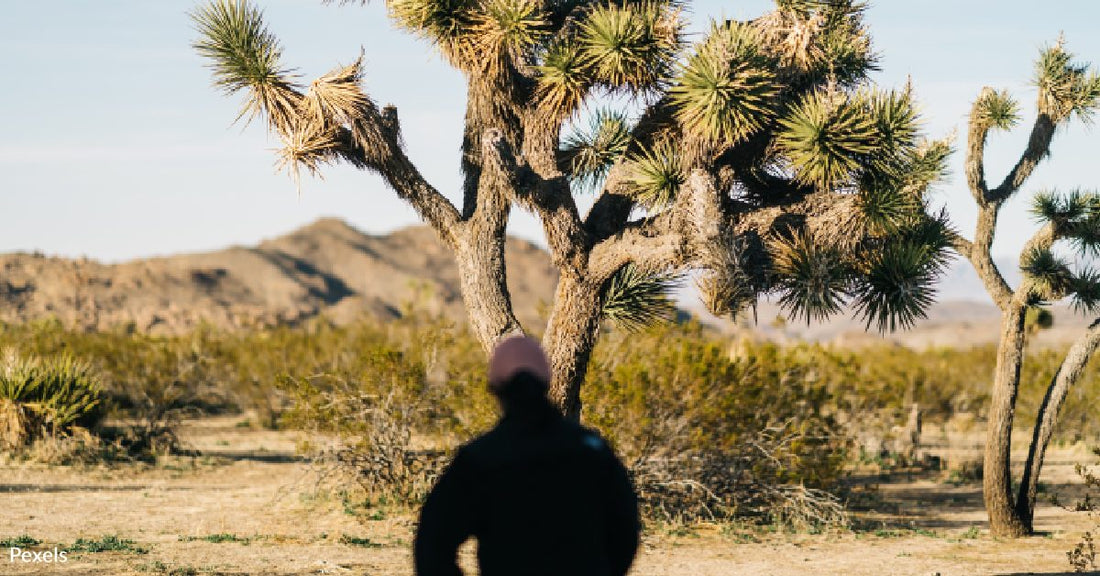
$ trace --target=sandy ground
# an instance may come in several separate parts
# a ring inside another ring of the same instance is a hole
[[[211,574],[332,574],[409,575],[413,518],[380,511],[370,519],[347,512],[347,502],[331,490],[318,489],[315,471],[295,456],[293,434],[237,428],[240,417],[209,419],[189,424],[183,437],[204,456],[174,459],[153,466],[139,465],[87,468],[49,467],[20,464],[0,465],[0,539],[26,534],[43,542],[33,549],[43,551],[72,544],[78,538],[97,539],[113,534],[133,541],[139,550],[69,553],[65,563],[25,563],[11,560],[7,547],[0,551],[0,574],[94,574],[98,575],[165,574],[176,576]],[[705,526],[685,535],[650,529],[632,574],[701,576],[743,574],[778,575],[826,574],[893,575],[1063,574],[1071,571],[1065,555],[1090,525],[1089,519],[1044,502],[1037,511],[1039,536],[1016,541],[997,540],[988,536],[978,484],[953,485],[935,479],[899,476],[878,484],[865,511],[858,512],[859,531],[812,535],[732,533]],[[1087,449],[1055,449],[1043,479],[1049,491],[1072,499],[1075,483],[1073,463],[1088,460]],[[210,535],[229,534],[219,543]]]

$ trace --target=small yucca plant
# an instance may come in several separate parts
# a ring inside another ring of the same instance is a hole
[[[0,447],[16,448],[46,434],[54,435],[70,431],[76,426],[91,428],[103,417],[103,392],[101,382],[89,363],[67,355],[45,358],[21,356],[13,350],[7,350],[0,357]]]

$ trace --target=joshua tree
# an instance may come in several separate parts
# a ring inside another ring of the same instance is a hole
[[[1001,207],[1018,192],[1040,162],[1049,155],[1049,147],[1056,130],[1075,116],[1088,122],[1100,102],[1100,77],[1086,65],[1076,64],[1060,42],[1042,51],[1036,65],[1035,84],[1038,88],[1037,115],[1026,149],[1002,182],[992,189],[987,183],[984,168],[984,151],[988,135],[992,129],[1008,130],[1018,122],[1018,105],[1007,92],[984,88],[973,105],[969,117],[965,170],[968,186],[978,206],[978,219],[973,241],[958,238],[953,242],[957,251],[970,261],[996,305],[1000,308],[1002,321],[984,457],[983,483],[985,503],[994,535],[1017,536],[1031,533],[1039,473],[1061,404],[1100,343],[1100,319],[1094,322],[1070,348],[1049,386],[1039,411],[1018,494],[1014,500],[1010,465],[1011,433],[1024,353],[1028,311],[1053,301],[1071,297],[1077,310],[1093,314],[1100,311],[1100,272],[1086,264],[1072,269],[1069,263],[1055,253],[1057,243],[1067,244],[1083,257],[1100,253],[1100,196],[1093,192],[1041,192],[1034,195],[1032,213],[1044,225],[1027,242],[1018,261],[1024,280],[1013,290],[993,261],[990,253]]]
[[[808,320],[838,313],[846,303],[880,331],[910,325],[932,300],[934,284],[950,248],[942,218],[926,218],[924,194],[942,172],[949,146],[921,138],[910,90],[878,91],[866,80],[876,61],[862,17],[864,6],[852,0],[779,0],[775,11],[753,21],[718,21],[694,44],[684,42],[681,4],[673,0],[387,0],[388,13],[397,26],[428,41],[467,80],[466,113],[461,159],[464,181],[458,206],[425,180],[405,154],[396,108],[377,106],[363,89],[361,59],[300,86],[282,63],[282,46],[263,24],[261,12],[243,0],[215,0],[192,13],[200,37],[193,46],[210,61],[215,85],[228,93],[247,92],[242,116],[262,115],[285,144],[279,159],[296,176],[300,166],[314,173],[325,163],[341,161],[377,174],[433,228],[455,255],[470,326],[487,351],[501,338],[523,330],[513,314],[507,287],[503,250],[508,212],[515,203],[539,216],[559,281],[543,339],[553,363],[552,397],[567,415],[579,417],[581,384],[603,317],[634,325],[656,319],[670,308],[666,291],[679,273],[696,269],[704,301],[716,315],[738,312],[765,294],[777,295],[791,316]],[[607,95],[629,95],[633,112],[597,108]],[[595,194],[591,209],[581,215],[574,194]]]

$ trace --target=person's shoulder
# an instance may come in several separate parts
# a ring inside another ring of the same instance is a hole
[[[461,445],[456,452],[456,458],[461,454],[465,460],[477,460],[482,454],[494,452],[499,446],[503,435],[498,425],[497,426],[480,434],[474,438]]]
[[[603,453],[611,451],[610,447],[604,438],[594,429],[582,425],[576,422],[569,420],[563,420],[563,427],[567,435],[574,439],[583,447],[590,450]]]

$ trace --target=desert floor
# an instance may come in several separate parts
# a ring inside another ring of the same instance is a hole
[[[203,455],[169,459],[156,465],[133,464],[77,468],[8,463],[0,467],[0,539],[26,534],[43,542],[33,548],[40,551],[67,547],[79,538],[98,540],[110,534],[135,542],[128,549],[98,552],[70,552],[65,563],[25,563],[11,560],[7,547],[0,551],[0,574],[169,574],[175,576],[211,574],[330,574],[411,575],[410,550],[414,517],[383,510],[352,514],[355,503],[319,483],[317,471],[295,455],[296,435],[287,432],[261,431],[239,427],[242,417],[217,417],[189,422],[182,430],[183,441]],[[806,574],[887,575],[1070,574],[1066,553],[1095,522],[1080,513],[1071,513],[1044,500],[1037,511],[1038,536],[1015,541],[990,538],[981,505],[980,483],[945,483],[941,474],[896,474],[878,483],[865,509],[855,514],[859,530],[817,534],[783,534],[724,530],[703,526],[687,532],[655,528],[648,530],[632,575],[797,575]],[[1046,492],[1071,501],[1079,487],[1072,465],[1091,460],[1085,446],[1054,449],[1043,477]],[[471,550],[464,551],[468,566]]]

